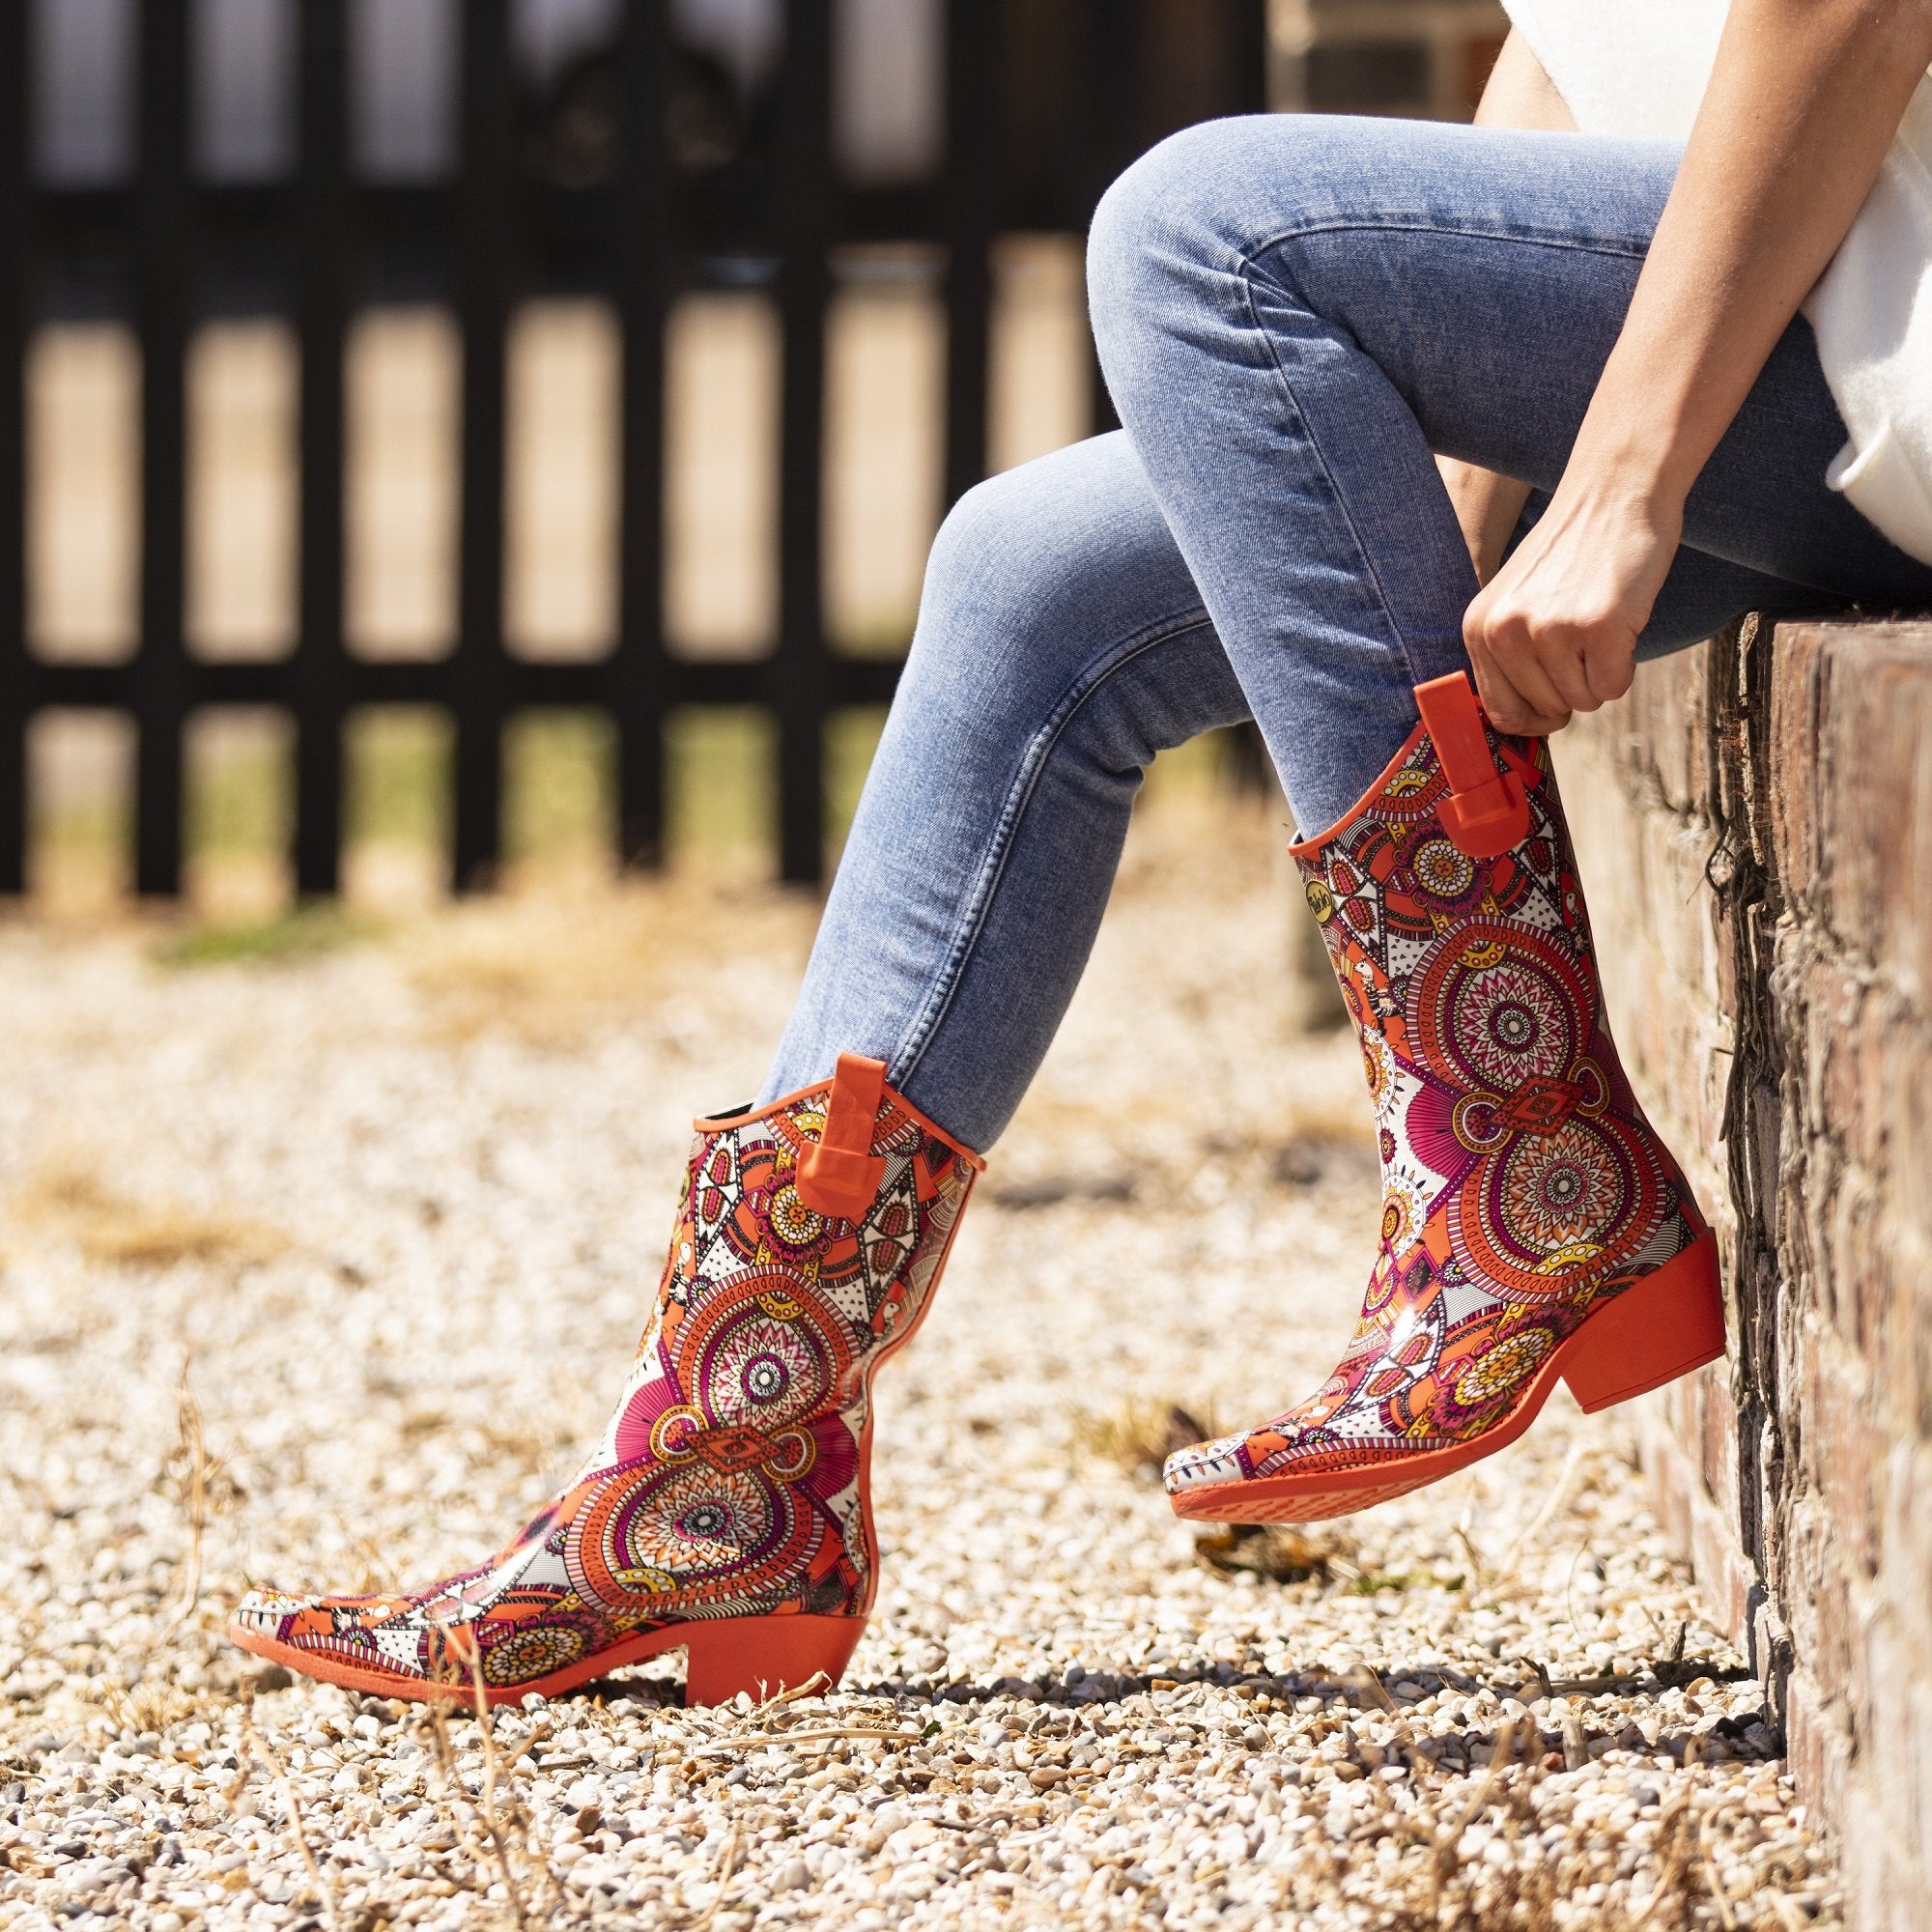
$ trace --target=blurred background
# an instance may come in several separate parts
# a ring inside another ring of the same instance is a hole
[[[184,897],[204,920],[262,919],[311,894],[397,908],[524,873],[702,858],[810,882],[836,855],[912,625],[924,552],[949,501],[978,478],[1111,424],[1083,317],[1081,241],[1094,199],[1132,156],[1189,121],[1268,107],[1465,117],[1504,32],[1490,0],[20,0],[0,13],[0,886],[52,914],[93,917],[137,894]],[[1191,783],[1243,767],[1238,743],[1177,761]]]

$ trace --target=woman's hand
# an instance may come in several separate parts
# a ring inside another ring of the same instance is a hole
[[[1575,711],[1590,712],[1626,694],[1632,682],[1636,642],[1675,554],[1681,527],[1681,499],[1658,497],[1579,477],[1573,465],[1543,516],[1468,607],[1463,631],[1486,711],[1499,730],[1542,736],[1564,727]]]
[[[1502,729],[1543,734],[1623,694],[1631,684],[1635,642],[1671,563],[1688,493],[1793,315],[1829,262],[1865,197],[1913,92],[1932,60],[1932,0],[1732,0],[1708,86],[1621,331],[1597,386],[1549,509],[1469,607],[1463,632],[1489,714]],[[1552,126],[1534,57],[1513,35],[1479,121]],[[1480,575],[1492,526],[1475,492],[1465,503],[1452,476],[1450,492]]]

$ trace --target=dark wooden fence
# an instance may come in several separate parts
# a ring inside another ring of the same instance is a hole
[[[824,723],[832,709],[888,698],[896,665],[830,651],[821,614],[821,447],[827,306],[839,244],[893,240],[939,244],[945,265],[945,489],[949,500],[985,470],[991,242],[1013,228],[1081,231],[1103,185],[1139,149],[1181,122],[1262,104],[1264,0],[947,0],[944,159],[923,184],[867,189],[838,179],[832,137],[835,12],[829,0],[789,0],[780,71],[744,152],[705,172],[676,164],[666,127],[678,60],[666,0],[626,0],[605,76],[617,112],[610,160],[588,180],[560,181],[533,163],[528,89],[513,55],[509,0],[461,0],[457,163],[446,180],[419,186],[361,180],[351,163],[348,0],[297,0],[296,163],[286,180],[251,185],[204,182],[192,163],[194,10],[189,0],[136,0],[135,166],[125,184],[84,187],[47,185],[34,169],[34,6],[0,4],[0,894],[23,890],[28,835],[26,729],[46,707],[110,708],[134,723],[134,885],[142,895],[175,895],[183,872],[184,726],[200,706],[273,705],[294,719],[293,880],[302,895],[336,891],[342,843],[345,722],[353,706],[441,706],[454,724],[454,882],[486,883],[499,855],[505,722],[526,706],[596,707],[613,722],[620,853],[634,865],[656,859],[664,827],[666,714],[683,704],[767,706],[777,721],[781,875],[810,881],[822,867]],[[668,650],[663,623],[664,358],[668,304],[727,259],[764,278],[782,325],[778,633],[759,662],[690,661]],[[358,658],[345,643],[345,346],[350,323],[399,260],[449,303],[462,343],[460,512],[455,634],[446,656],[404,662]],[[507,328],[518,302],[560,285],[599,290],[614,306],[622,346],[618,615],[607,654],[593,662],[527,662],[505,647],[503,585]],[[186,355],[213,282],[235,256],[269,267],[267,301],[289,316],[298,347],[298,557],[294,649],[276,661],[202,662],[185,637]],[[63,264],[82,255],[137,331],[141,358],[138,637],[125,663],[46,663],[28,633],[25,364],[34,331],[55,312]]]

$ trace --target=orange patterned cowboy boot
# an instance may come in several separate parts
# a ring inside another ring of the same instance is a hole
[[[700,1122],[655,1313],[606,1435],[574,1479],[490,1562],[425,1588],[376,1595],[301,1597],[257,1590],[241,1604],[230,1634],[242,1646],[302,1673],[384,1696],[470,1698],[477,1676],[490,1695],[553,1694],[678,1646],[687,1650],[687,1702],[696,1706],[840,1676],[864,1628],[878,1583],[868,1490],[872,1374],[921,1321],[980,1161],[887,1088],[881,1062],[843,1055],[832,1083],[749,1113]]]
[[[1716,1245],[1678,1165],[1645,1120],[1622,1071],[1606,1026],[1589,926],[1546,745],[1495,735],[1461,672],[1417,688],[1422,722],[1364,799],[1340,825],[1293,848],[1359,1036],[1378,1122],[1385,1191],[1380,1244],[1357,1332],[1335,1374],[1314,1397],[1250,1432],[1197,1445],[1169,1458],[1165,1482],[1179,1516],[1220,1520],[1303,1520],[1349,1513],[1417,1489],[1499,1449],[1526,1429],[1560,1378],[1587,1410],[1607,1406],[1690,1372],[1723,1353],[1725,1339]]]

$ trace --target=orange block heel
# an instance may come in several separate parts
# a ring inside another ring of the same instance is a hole
[[[1561,1352],[1561,1375],[1584,1411],[1595,1411],[1647,1392],[1717,1359],[1725,1352],[1726,1341],[1716,1236],[1707,1231],[1690,1246],[1591,1316]]]
[[[838,1687],[865,1627],[865,1618],[787,1614],[687,1623],[677,1634],[687,1650],[686,1708],[724,1704],[743,1690],[760,1702],[784,1690],[798,1690],[820,1678],[827,1693]]]
[[[1684,1251],[1600,1308],[1526,1379],[1515,1406],[1486,1432],[1450,1446],[1387,1451],[1361,1456],[1355,1463],[1295,1469],[1190,1488],[1170,1497],[1176,1514],[1187,1520],[1248,1522],[1315,1520],[1351,1513],[1409,1492],[1496,1452],[1521,1435],[1562,1379],[1585,1410],[1600,1409],[1649,1391],[1723,1355],[1726,1345],[1716,1236],[1707,1231]]]

